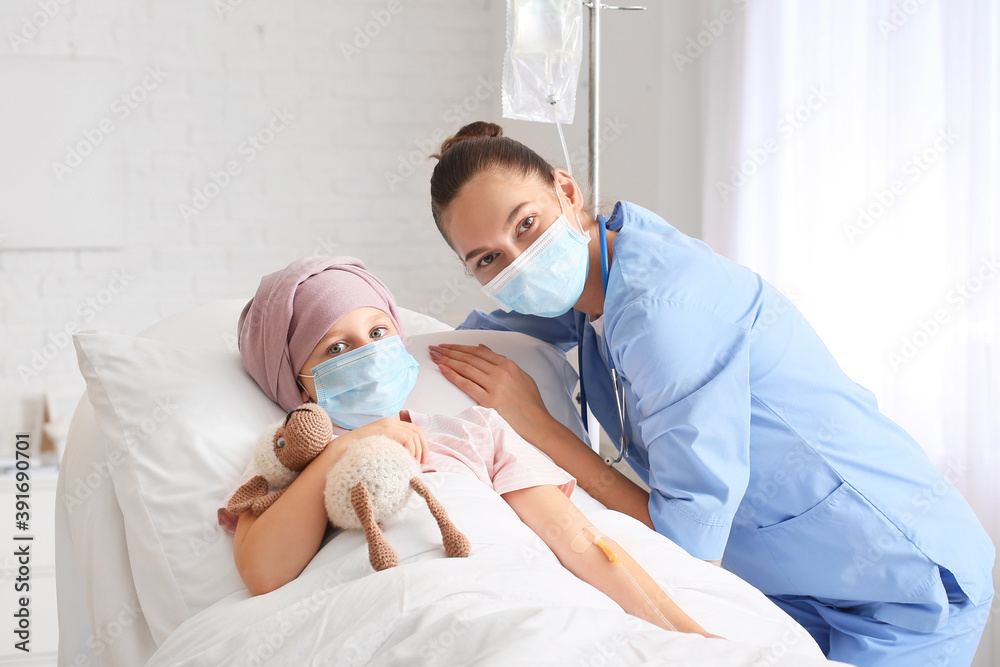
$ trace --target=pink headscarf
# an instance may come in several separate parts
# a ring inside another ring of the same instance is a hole
[[[255,295],[242,310],[238,326],[238,346],[245,368],[270,398],[288,411],[304,403],[297,382],[297,374],[323,336],[340,318],[355,309],[368,306],[380,309],[391,317],[404,343],[405,336],[400,326],[395,302],[388,288],[366,268],[360,260],[352,257],[325,257],[315,256],[295,260],[284,269],[264,276]]]

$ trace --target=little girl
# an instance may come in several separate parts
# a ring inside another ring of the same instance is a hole
[[[263,277],[255,297],[243,308],[238,327],[239,350],[246,369],[270,398],[289,411],[310,400],[320,404],[333,420],[335,436],[325,450],[302,471],[280,497],[258,518],[248,511],[236,517],[226,510],[227,497],[219,511],[220,524],[234,533],[234,551],[237,569],[252,595],[269,592],[296,578],[319,550],[328,524],[323,497],[326,475],[352,441],[380,433],[400,443],[421,465],[422,472],[454,472],[473,476],[493,488],[576,576],[602,591],[629,613],[667,629],[712,636],[682,611],[621,547],[605,536],[604,541],[622,562],[614,564],[592,540],[598,532],[569,499],[576,480],[519,437],[494,410],[476,406],[454,417],[400,410],[416,379],[417,363],[406,351],[394,300],[389,290],[356,259],[348,257],[311,257],[294,261],[286,268]],[[252,463],[233,491],[257,472]]]

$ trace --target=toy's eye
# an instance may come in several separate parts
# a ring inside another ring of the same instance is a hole
[[[276,447],[280,449],[280,448],[284,447],[285,443],[285,438],[283,437],[279,437],[275,444]]]

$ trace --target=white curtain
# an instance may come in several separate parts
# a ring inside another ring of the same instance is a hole
[[[853,379],[875,392],[883,411],[909,431],[969,501],[996,543],[1000,540],[1000,204],[1000,4],[992,0],[925,0],[794,2],[783,0],[715,0],[705,19],[723,18],[704,53],[706,151],[703,200],[705,240],[718,251],[756,270],[794,300]],[[1000,664],[1000,623],[992,613],[975,665]]]

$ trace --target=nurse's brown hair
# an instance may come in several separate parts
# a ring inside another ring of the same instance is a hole
[[[548,185],[554,184],[553,167],[534,151],[516,140],[503,136],[502,128],[494,123],[476,121],[459,129],[457,133],[442,143],[440,152],[431,156],[439,160],[433,171],[430,182],[432,214],[440,234],[450,243],[441,219],[442,212],[454,199],[465,184],[475,176],[484,171],[519,174],[525,177],[536,176]]]

